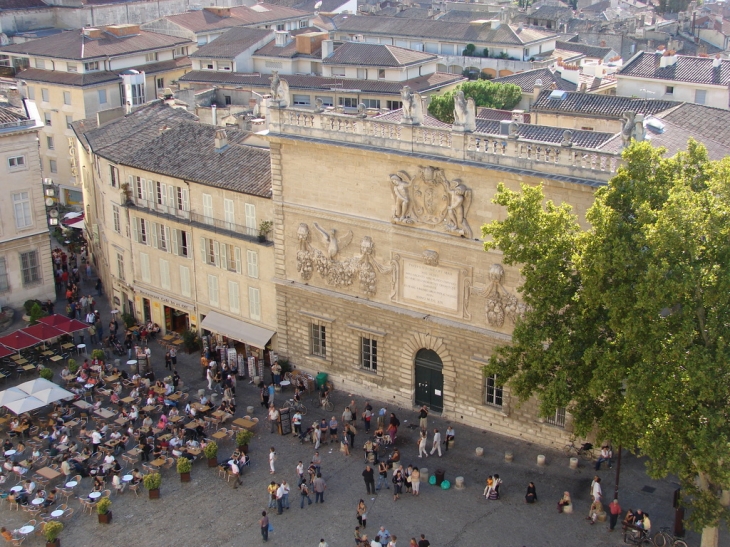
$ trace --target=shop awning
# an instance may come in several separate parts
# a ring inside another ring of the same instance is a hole
[[[201,323],[201,327],[209,331],[214,332],[259,348],[263,349],[275,332],[246,322],[228,317],[212,310],[204,319]]]

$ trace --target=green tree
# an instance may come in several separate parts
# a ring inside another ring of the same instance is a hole
[[[703,532],[702,547],[718,545],[717,526],[730,515],[722,492],[730,489],[730,418],[727,403],[730,398],[730,269],[730,159],[709,162],[705,148],[690,140],[687,151],[670,158],[647,143],[635,143],[624,152],[625,164],[607,186],[597,190],[594,203],[586,215],[590,227],[584,229],[568,205],[545,202],[541,187],[523,186],[519,194],[500,185],[494,202],[506,208],[508,218],[482,226],[486,249],[501,249],[506,264],[519,264],[524,281],[520,290],[528,309],[515,327],[511,345],[498,348],[483,372],[498,375],[499,383],[507,383],[521,400],[537,395],[543,416],[552,415],[558,407],[567,407],[574,417],[574,431],[581,436],[595,430],[599,440],[609,439],[647,457],[647,473],[656,478],[674,474],[681,480],[683,504],[691,509],[688,525]]]
[[[456,91],[460,90],[464,92],[465,97],[474,99],[476,106],[481,106],[509,110],[518,104],[521,98],[521,88],[513,84],[496,83],[486,80],[475,80],[461,84],[451,91],[439,96],[433,97],[429,105],[428,110],[431,115],[446,123],[454,123],[454,98]]]
[[[33,304],[30,313],[30,320],[29,325],[33,325],[37,324],[39,319],[47,315],[42,309],[39,303],[37,302]]]

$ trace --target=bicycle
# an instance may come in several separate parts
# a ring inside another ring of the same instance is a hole
[[[564,446],[563,450],[566,455],[574,454],[578,456],[582,457],[588,461],[594,461],[594,451],[592,443],[584,443],[579,446],[575,445],[575,438],[571,438],[570,443]]]
[[[334,405],[330,400],[328,395],[324,399],[320,398],[319,405],[320,407],[324,408],[325,411],[330,412],[334,410]]]
[[[687,543],[682,539],[670,533],[670,527],[662,527],[659,532],[656,533],[653,539],[653,544],[657,547],[664,547],[668,546],[675,547],[688,547]]]
[[[647,533],[643,530],[634,526],[625,525],[623,529],[623,542],[626,544],[631,544],[639,546],[645,546],[649,547],[653,546],[652,540]]]
[[[294,399],[290,399],[284,403],[282,409],[290,409],[300,413],[303,415],[307,415],[307,408],[303,403],[295,401]]]

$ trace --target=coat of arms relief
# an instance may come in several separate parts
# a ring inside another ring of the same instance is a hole
[[[367,297],[376,296],[378,276],[390,275],[390,300],[399,301],[399,288],[402,284],[402,258],[395,250],[389,259],[380,261],[376,258],[375,243],[369,235],[360,239],[359,253],[344,257],[354,237],[353,230],[312,222],[313,230],[308,223],[300,223],[297,229],[298,250],[296,256],[297,271],[303,281],[310,281],[315,271],[327,285],[343,288],[350,287],[357,282],[360,292]],[[472,201],[472,191],[458,179],[449,180],[442,169],[431,167],[421,167],[413,177],[403,170],[390,175],[393,203],[392,224],[404,226],[424,226],[471,240],[473,233],[467,218]],[[489,326],[501,328],[507,318],[514,322],[524,312],[525,306],[503,286],[504,270],[500,264],[493,264],[488,271],[488,283],[485,287],[474,286],[469,269],[463,269],[460,279],[461,316],[468,321],[472,317],[469,311],[469,300],[472,295],[485,298],[485,320]],[[436,268],[439,264],[439,252],[428,250],[421,255],[422,264]]]

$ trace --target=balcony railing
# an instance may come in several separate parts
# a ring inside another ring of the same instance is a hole
[[[190,218],[191,222],[202,225],[200,226],[215,232],[236,235],[241,235],[254,238],[258,237],[258,229],[239,225],[234,223],[227,222],[200,214],[190,212]]]

